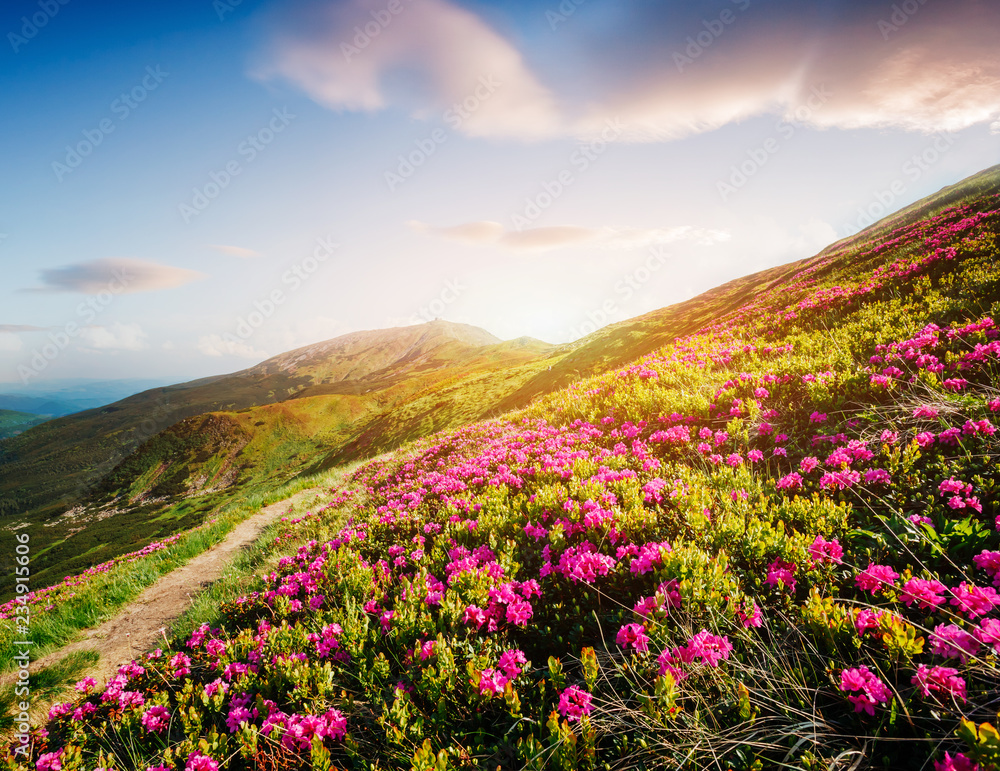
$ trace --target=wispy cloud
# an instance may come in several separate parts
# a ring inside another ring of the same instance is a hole
[[[575,246],[583,246],[612,250],[634,249],[684,240],[706,245],[728,240],[729,234],[723,231],[698,229],[687,226],[648,229],[634,228],[559,226],[533,228],[520,231],[508,231],[500,223],[489,221],[472,222],[454,226],[437,228],[419,221],[409,221],[408,225],[415,231],[461,243],[476,245],[490,245],[514,252],[545,252]]]
[[[254,250],[242,247],[230,245],[219,245],[213,244],[209,247],[226,255],[242,258],[251,258],[261,256],[261,253]]]
[[[581,137],[598,133],[611,118],[625,127],[623,138],[633,141],[666,141],[714,129],[755,116],[769,114],[823,128],[896,128],[911,131],[959,130],[983,122],[997,131],[1000,115],[1000,48],[996,44],[1000,4],[971,0],[919,4],[915,13],[893,14],[898,5],[853,1],[838,4],[836,17],[817,4],[770,0],[735,0],[730,4],[674,3],[635,4],[630,13],[610,17],[602,4],[580,5],[574,12],[574,35],[553,34],[546,42],[557,49],[542,57],[530,42],[517,44],[472,11],[445,0],[426,0],[408,5],[360,49],[354,41],[358,31],[386,4],[380,0],[358,0],[346,3],[310,4],[276,38],[263,77],[284,77],[320,103],[337,110],[371,111],[401,106],[420,118],[440,117],[443,110],[474,95],[478,77],[489,74],[504,84],[456,127],[469,135],[529,140],[557,136]],[[816,88],[829,96],[817,110]]]
[[[107,258],[41,270],[42,286],[25,290],[40,292],[77,292],[87,294],[96,294],[102,291],[111,291],[116,294],[128,294],[154,291],[178,287],[203,278],[204,274],[190,270],[132,258]]]
[[[16,334],[38,332],[42,332],[47,331],[47,328],[28,325],[20,325],[0,324],[0,333],[7,334]]]
[[[377,111],[393,103],[424,117],[435,112],[439,118],[451,109],[462,131],[472,136],[538,139],[562,134],[561,118],[552,94],[532,73],[518,49],[473,12],[445,0],[425,0],[401,4],[399,13],[382,26],[376,38],[365,44],[357,31],[372,23],[372,14],[387,13],[384,0],[356,0],[344,3],[310,4],[296,16],[288,16],[273,43],[268,63],[255,74],[264,79],[283,77],[301,88],[314,100],[335,110]],[[475,108],[453,111],[467,102]]]
[[[266,352],[255,349],[252,345],[231,335],[226,337],[216,334],[212,334],[199,337],[197,348],[202,354],[212,357],[234,356],[240,358],[259,360],[267,357]]]
[[[132,351],[144,350],[147,346],[146,339],[147,335],[137,323],[123,323],[117,322],[111,325],[92,325],[81,328],[79,334],[82,348],[98,351],[115,351],[119,350]]]

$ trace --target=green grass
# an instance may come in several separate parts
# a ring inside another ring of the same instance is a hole
[[[31,712],[33,718],[49,704],[74,693],[72,687],[88,669],[98,663],[99,655],[93,651],[78,651],[68,655],[55,664],[32,674],[29,679]],[[15,714],[20,710],[14,708],[26,697],[17,694],[15,685],[5,685],[0,690],[0,740],[9,740],[13,731]]]

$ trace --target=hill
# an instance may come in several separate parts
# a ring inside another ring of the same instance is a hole
[[[357,441],[358,452],[367,445],[362,435],[367,422],[379,418],[397,427],[378,438],[380,448],[488,412],[521,381],[507,370],[523,365],[528,375],[550,348],[544,344],[505,345],[485,331],[465,325],[436,322],[407,328],[355,333],[283,354],[240,372],[149,390],[104,407],[55,420],[0,443],[0,515],[17,523],[45,523],[37,533],[36,570],[44,581],[82,570],[198,523],[221,502],[217,493],[233,492],[237,486],[262,481],[273,487],[314,465],[347,442]],[[477,392],[453,411],[444,410],[445,400],[457,398],[466,385]],[[12,590],[11,576],[0,578],[0,597]],[[491,373],[497,373],[497,384],[487,384]],[[428,404],[441,408],[432,418]]]
[[[1000,470],[1000,324],[1000,166],[771,278],[744,295],[739,281],[717,296],[718,311],[696,328],[617,368],[537,399],[520,411],[442,432],[363,465],[331,493],[327,508],[286,521],[275,543],[286,555],[199,624],[100,688],[52,710],[46,732],[32,734],[31,768],[108,766],[124,755],[134,767],[242,768],[708,768],[723,769],[876,767],[997,768],[996,702],[1000,699]],[[631,340],[619,329],[605,332],[625,350]]]
[[[47,421],[48,417],[29,413],[0,409],[0,439],[7,438],[19,434],[31,427]]]

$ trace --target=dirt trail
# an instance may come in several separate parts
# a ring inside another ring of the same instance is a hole
[[[102,683],[116,673],[118,668],[163,641],[165,631],[189,607],[197,593],[220,576],[226,566],[239,550],[252,544],[266,527],[284,515],[293,503],[318,491],[306,490],[289,499],[267,506],[235,527],[222,541],[175,570],[163,576],[113,618],[85,632],[84,637],[32,663],[32,668],[37,670],[53,664],[68,654],[79,650],[96,650],[100,655],[100,661],[89,674]]]

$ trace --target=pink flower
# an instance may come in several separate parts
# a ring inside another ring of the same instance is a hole
[[[888,471],[884,469],[867,469],[864,474],[864,479],[866,484],[878,484],[891,485],[891,477]]]
[[[939,666],[929,667],[921,663],[917,672],[912,679],[912,683],[917,686],[924,697],[928,697],[932,694],[945,694],[962,702],[966,701],[966,685],[964,679],[958,676],[958,671],[953,668]]]
[[[589,715],[592,708],[592,694],[574,685],[570,685],[560,695],[558,710],[569,722],[578,722],[582,716]]]
[[[503,671],[506,676],[512,680],[519,676],[527,662],[525,655],[521,650],[513,649],[505,652],[501,655],[498,664],[498,668]]]
[[[820,461],[815,457],[811,456],[806,456],[800,463],[799,468],[802,473],[808,474],[820,465]]]
[[[810,546],[808,552],[815,565],[819,565],[829,562],[833,564],[842,564],[843,549],[839,544],[839,540],[835,538],[830,541],[826,541],[821,535],[817,535],[814,541]]]
[[[819,413],[818,411],[814,411],[810,416],[810,422],[819,424],[827,421],[828,415],[824,413]]]
[[[820,485],[823,489],[834,487],[841,490],[849,488],[860,481],[861,476],[859,471],[833,471],[824,473],[820,480]]]
[[[649,638],[646,633],[645,627],[641,624],[631,623],[621,627],[616,638],[617,644],[622,647],[631,647],[640,653],[648,653],[648,648]]]
[[[753,627],[758,628],[762,626],[762,615],[760,610],[755,601],[751,601],[751,606],[748,611],[741,608],[737,608],[736,613],[737,617],[740,621],[744,628],[748,628]]]
[[[793,563],[783,561],[780,558],[776,558],[769,567],[765,583],[776,588],[784,588],[790,592],[794,592],[796,587],[796,580],[793,576],[798,567]]]
[[[876,704],[886,705],[891,697],[890,691],[880,679],[865,666],[857,668],[844,670],[841,675],[840,691],[852,694],[847,697],[849,701],[854,704],[856,712],[866,712],[874,717],[874,709]],[[861,691],[855,695],[853,691]]]
[[[487,668],[481,672],[479,684],[479,691],[481,695],[501,695],[504,691],[506,685],[509,681],[507,677],[502,673],[492,668]]]
[[[862,591],[866,591],[873,594],[887,587],[894,587],[894,583],[899,574],[888,566],[881,565],[877,565],[870,563],[867,569],[861,572],[855,579],[856,586]]]
[[[972,558],[975,565],[989,573],[992,577],[994,586],[1000,586],[1000,552],[992,551],[984,551]]]
[[[946,751],[943,761],[934,761],[934,767],[935,771],[978,771],[980,767],[964,754],[960,752],[953,757]]]
[[[533,612],[531,604],[521,599],[518,599],[508,605],[506,609],[506,621],[517,626],[526,627],[528,622],[532,616]]]
[[[941,582],[931,579],[910,578],[904,585],[899,599],[908,606],[917,603],[920,609],[932,610],[945,601],[943,594],[947,588]]]
[[[700,658],[703,663],[711,667],[717,667],[720,660],[728,660],[733,648],[727,636],[714,635],[704,628],[687,642],[687,648],[692,658]]]
[[[148,733],[158,734],[163,732],[168,726],[170,715],[170,710],[163,706],[156,705],[147,709],[143,716],[141,721],[143,726]]]
[[[919,447],[924,448],[934,444],[936,437],[933,433],[924,431],[919,433],[914,437]]]
[[[990,645],[995,653],[1000,653],[1000,620],[991,618],[982,620],[979,630],[974,633],[978,640],[985,645]]]
[[[61,758],[64,749],[60,748],[58,751],[46,753],[41,755],[36,762],[36,767],[37,771],[61,771],[62,767]]]
[[[185,771],[218,771],[219,766],[218,762],[213,759],[209,756],[195,752],[188,755]]]
[[[82,693],[88,693],[97,685],[97,681],[92,677],[86,677],[75,684],[74,689]]]
[[[803,480],[800,474],[796,472],[793,472],[781,478],[777,483],[777,489],[788,490],[798,489],[802,487]]]
[[[950,604],[957,607],[959,611],[971,618],[987,614],[1000,604],[1000,595],[991,587],[981,587],[964,582],[951,591],[955,595]]]
[[[934,653],[945,658],[957,657],[964,665],[971,656],[975,656],[979,649],[980,643],[973,635],[954,624],[939,624],[930,635],[931,648]]]
[[[855,616],[855,627],[859,635],[862,636],[869,630],[876,630],[880,628],[880,620],[883,615],[883,611],[875,611],[863,608],[856,611]]]
[[[473,605],[469,605],[464,612],[463,622],[467,624],[475,624],[479,627],[481,627],[486,623],[487,619],[485,612],[477,606]]]

